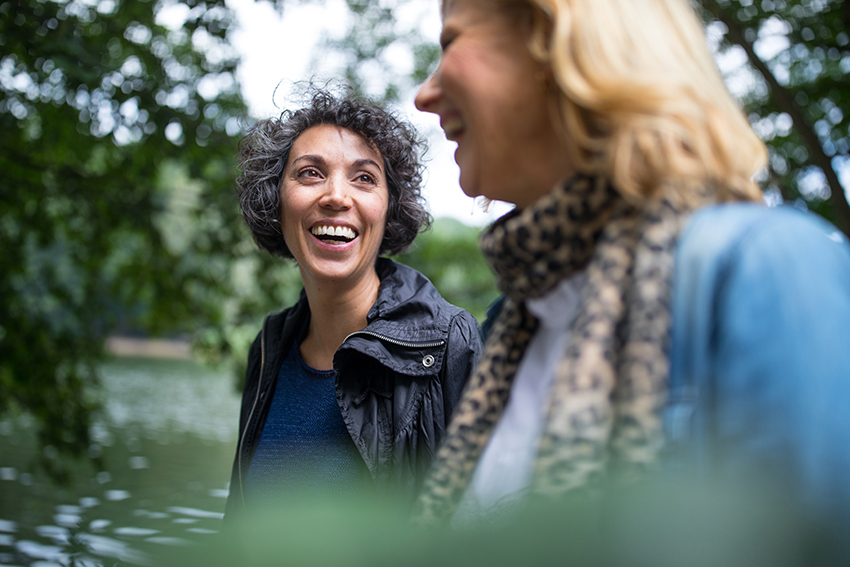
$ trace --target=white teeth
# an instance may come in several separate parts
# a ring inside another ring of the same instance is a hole
[[[465,128],[465,122],[460,118],[453,118],[451,119],[447,119],[443,122],[442,127],[444,131],[447,138],[451,140],[455,136],[461,131]]]
[[[326,235],[331,236],[342,237],[351,240],[356,237],[356,233],[349,227],[337,226],[319,225],[311,228],[311,233],[316,236],[322,236]]]

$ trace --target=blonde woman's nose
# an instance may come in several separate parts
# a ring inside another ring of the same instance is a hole
[[[441,96],[441,93],[438,82],[438,69],[421,85],[414,99],[415,105],[418,110],[425,112],[436,112],[434,106]]]

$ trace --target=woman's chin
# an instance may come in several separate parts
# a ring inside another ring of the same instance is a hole
[[[494,191],[483,192],[477,185],[473,188],[467,188],[461,182],[461,188],[464,194],[473,199],[477,199],[477,204],[483,212],[487,212],[490,206],[491,202],[500,202],[505,203],[508,205],[516,205],[516,202],[508,195],[502,194],[497,196]]]
[[[473,199],[475,199],[478,197],[482,196],[480,192],[472,190],[468,190],[461,185],[461,188],[464,194],[469,197]]]
[[[484,196],[480,189],[480,185],[477,181],[477,179],[473,179],[471,175],[464,175],[463,169],[461,169],[459,180],[460,187],[464,194],[473,199]]]

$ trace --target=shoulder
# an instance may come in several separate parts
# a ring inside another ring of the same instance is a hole
[[[429,298],[438,301],[444,301],[435,287],[427,277],[416,269],[391,259],[385,258],[378,258],[376,268],[381,284],[378,301],[388,301],[392,300],[402,302],[406,300],[417,298]]]
[[[712,207],[695,213],[686,226],[679,243],[673,296],[668,407],[665,416],[668,439],[681,438],[692,427],[699,442],[692,445],[693,450],[708,451],[705,441],[713,436],[723,443],[723,467],[742,467],[773,463],[773,470],[806,469],[807,494],[826,500],[841,493],[850,514],[850,491],[845,484],[850,465],[845,448],[850,444],[850,422],[844,409],[850,401],[850,348],[850,244],[836,228],[815,215],[784,207],[773,209],[756,205],[735,204]]]
[[[379,312],[384,314],[400,308],[406,310],[423,310],[429,312],[433,318],[442,318],[446,322],[455,317],[470,318],[474,321],[472,315],[462,308],[454,305],[445,300],[431,281],[423,274],[414,268],[386,258],[379,258],[376,268],[381,281],[381,288],[374,308]]]
[[[757,286],[762,291],[783,290],[793,295],[824,287],[833,287],[850,279],[850,244],[839,230],[818,216],[789,207],[770,208],[755,204],[726,204],[703,209],[695,213],[687,223],[678,242],[676,257],[675,293],[680,296],[700,295],[703,300],[706,293],[719,293],[724,285]]]
[[[302,290],[299,300],[294,304],[279,311],[267,314],[263,322],[263,326],[258,334],[258,339],[264,333],[272,340],[279,340],[283,334],[300,329],[298,323],[303,321],[309,317],[310,310],[305,294]]]
[[[846,257],[850,251],[846,237],[835,227],[816,215],[785,206],[773,208],[751,203],[738,203],[708,207],[695,212],[684,228],[677,248],[677,262],[685,263],[728,262],[747,256],[767,256],[791,265],[798,260],[812,260],[811,254],[815,254],[815,259],[825,255],[829,256]]]
[[[271,359],[279,355],[279,351],[284,350],[288,351],[291,341],[295,336],[306,332],[306,326],[309,321],[309,306],[305,295],[302,290],[301,296],[295,304],[277,312],[272,312],[266,315],[259,330],[250,347],[248,357],[248,381],[253,376],[252,365],[261,358],[261,353],[264,343],[269,350],[265,354]]]
[[[430,340],[448,340],[450,348],[458,347],[460,343],[474,343],[476,351],[480,340],[479,322],[467,311],[446,301],[428,278],[413,268],[388,259],[379,259],[377,267],[381,283],[378,299],[370,312],[368,329],[380,333],[415,341]]]
[[[849,340],[850,300],[850,245],[837,229],[815,215],[784,207],[774,209],[752,204],[732,204],[706,208],[694,214],[684,229],[677,248],[672,303],[671,379],[674,386],[680,377],[698,376],[719,365],[736,364],[750,356],[761,356],[759,364],[791,358],[785,369],[804,364],[799,349],[804,343],[811,350],[835,347],[838,340]]]
[[[785,207],[773,209],[752,204],[734,204],[707,208],[694,214],[683,231],[678,245],[672,298],[671,361],[671,385],[711,373],[729,378],[740,375],[769,377],[807,375],[817,368],[829,366],[832,372],[850,359],[836,355],[848,350],[841,345],[850,340],[850,247],[846,238],[834,226],[814,215]]]

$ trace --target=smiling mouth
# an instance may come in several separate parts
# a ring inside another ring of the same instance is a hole
[[[450,119],[445,119],[441,125],[444,131],[446,138],[451,141],[457,141],[458,136],[465,130],[465,121],[460,118],[452,118]]]
[[[357,237],[358,233],[349,227],[341,226],[317,225],[310,229],[311,233],[319,239],[324,242],[333,244],[350,242]]]

